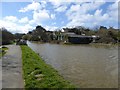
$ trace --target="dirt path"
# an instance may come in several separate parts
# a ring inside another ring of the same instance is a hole
[[[2,88],[23,88],[24,86],[22,74],[22,61],[21,54],[21,50],[20,46],[12,45],[10,45],[6,46],[10,49],[8,51],[2,59]]]

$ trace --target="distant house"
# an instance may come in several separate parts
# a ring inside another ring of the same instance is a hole
[[[76,44],[88,44],[92,42],[93,40],[94,39],[90,36],[77,35],[69,35],[68,38],[68,42]]]
[[[67,35],[67,42],[77,44],[88,44],[92,42],[93,41],[93,37],[92,36],[78,35],[74,33],[63,33]]]

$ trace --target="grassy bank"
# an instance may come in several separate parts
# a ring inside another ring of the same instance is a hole
[[[113,44],[111,43],[107,44],[103,43],[95,43],[83,44],[74,44],[70,43],[66,43],[62,45],[70,45],[81,46],[79,45],[84,46],[90,46],[98,48],[102,47],[103,48],[107,48],[116,47],[120,46],[120,44],[118,43]]]
[[[102,47],[105,48],[118,47],[119,44],[118,43],[114,44],[110,43],[110,44],[98,43],[90,43],[91,46],[98,48]]]
[[[40,58],[38,54],[37,54],[33,51],[27,46],[21,46],[22,52],[23,65],[23,69],[25,84],[25,88],[74,88],[74,86],[70,84],[70,83],[66,81],[59,75],[57,71],[53,69],[50,65],[48,65]]]
[[[1,47],[0,50],[0,58],[5,54],[8,49],[7,47]]]

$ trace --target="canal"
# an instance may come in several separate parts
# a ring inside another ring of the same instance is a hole
[[[59,73],[61,75],[67,80],[71,82],[73,84],[80,88],[117,88],[118,86],[118,48],[106,48],[102,47],[98,48],[88,45],[66,45],[48,44],[50,43],[42,44],[28,42],[28,46],[31,48],[43,58],[46,63],[52,65]]]

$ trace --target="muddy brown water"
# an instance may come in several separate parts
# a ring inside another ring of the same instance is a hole
[[[71,82],[73,84],[80,88],[117,88],[118,86],[118,48],[116,47],[106,48],[102,47],[98,48],[88,45],[66,45],[48,44],[49,43],[44,44],[40,44],[28,42],[28,46],[31,48],[43,58],[46,63],[52,65],[59,73],[61,75],[67,80]]]

